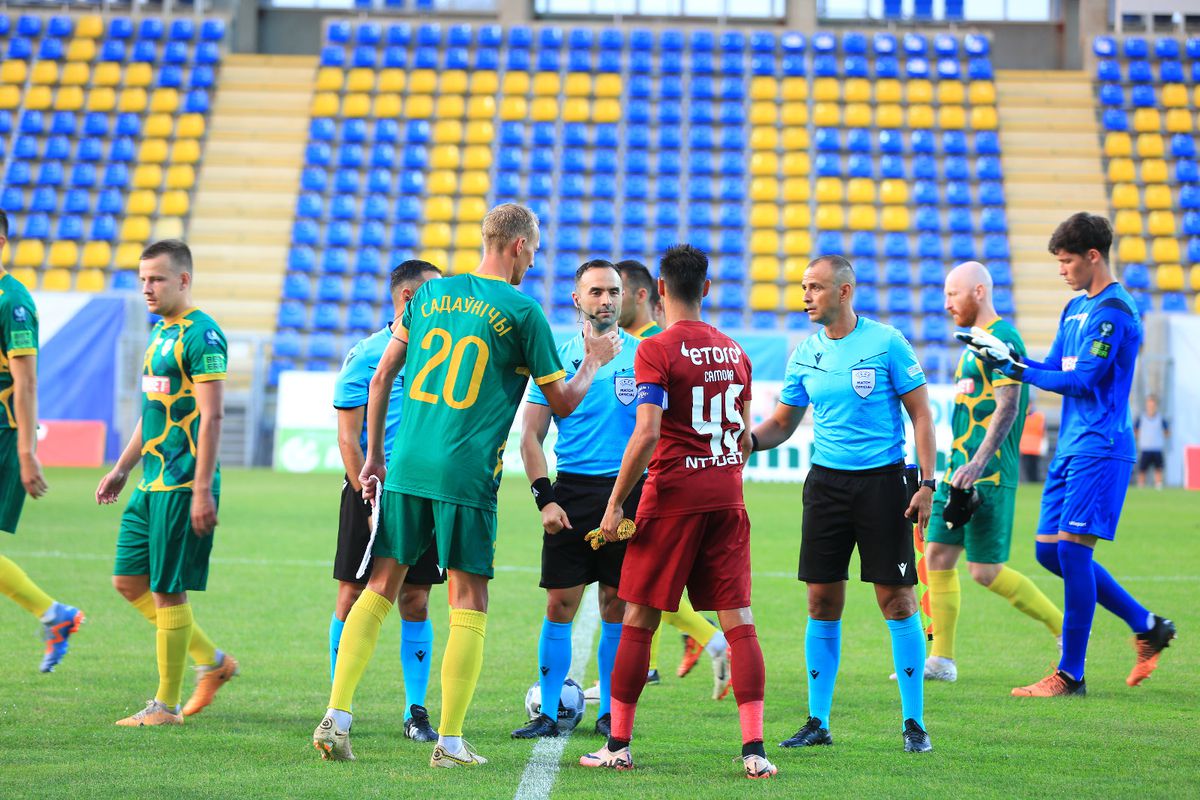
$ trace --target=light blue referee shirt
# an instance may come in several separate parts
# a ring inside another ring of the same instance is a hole
[[[335,383],[333,406],[338,409],[350,409],[367,406],[370,382],[393,333],[389,325],[356,343],[346,356]],[[384,442],[386,458],[399,427],[401,419],[405,389],[404,371],[402,368],[394,383],[388,407]],[[364,454],[367,447],[367,434],[366,419],[364,415],[364,424],[360,439]]]
[[[552,417],[558,431],[555,451],[558,471],[598,477],[615,477],[619,472],[624,451],[635,427],[636,417],[634,361],[639,339],[621,330],[622,350],[611,362],[600,368],[580,405],[568,418]],[[584,357],[583,335],[577,335],[560,345],[557,349],[569,381],[573,377]],[[539,386],[531,385],[526,400],[531,403],[549,406]]]
[[[859,315],[855,329],[842,339],[830,339],[823,328],[797,346],[788,363],[780,401],[792,407],[813,406],[814,434],[813,464],[838,470],[866,470],[900,462],[905,456],[905,436],[900,397],[927,382],[911,345],[897,329]]]

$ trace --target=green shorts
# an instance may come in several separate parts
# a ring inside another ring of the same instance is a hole
[[[386,489],[382,492],[379,529],[372,549],[373,557],[388,557],[410,566],[416,563],[436,539],[439,566],[492,578],[494,573],[497,521],[496,511],[431,499]]]
[[[193,532],[190,517],[191,491],[147,492],[139,489],[134,491],[121,519],[113,574],[120,576],[149,575],[151,592],[176,593],[187,591],[203,591],[206,587],[210,554],[214,536],[198,537]],[[214,498],[219,506],[219,496]]]
[[[0,530],[15,534],[26,496],[26,492],[20,476],[20,467],[17,451],[17,430],[3,426],[0,430]]]
[[[1009,559],[1016,494],[1016,488],[976,484],[976,490],[984,501],[966,525],[952,530],[947,530],[942,515],[949,496],[949,484],[943,481],[939,485],[934,497],[931,517],[926,532],[926,540],[949,545],[965,546],[966,557],[969,562],[987,564],[1003,564]]]

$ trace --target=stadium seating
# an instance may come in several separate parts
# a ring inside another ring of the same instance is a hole
[[[0,194],[13,231],[20,234],[10,262],[16,274],[36,289],[97,291],[107,288],[132,288],[130,280],[140,250],[151,238],[180,235],[185,227],[213,89],[217,81],[226,26],[224,19],[165,18],[141,15],[139,24],[127,17],[83,13],[42,15],[0,11],[0,28],[9,32],[0,38],[5,57],[0,67],[0,115],[16,138],[11,149],[0,147]]]

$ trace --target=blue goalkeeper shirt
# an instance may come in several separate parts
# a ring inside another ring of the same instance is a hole
[[[1142,336],[1141,324],[1134,300],[1119,283],[1113,282],[1095,296],[1080,295],[1072,299],[1064,309],[1057,334],[1044,363],[1029,361],[1023,379],[1026,383],[1063,395],[1061,424],[1055,458],[1077,455],[1105,457],[1132,462],[1136,460],[1136,448],[1129,403],[1136,359]]]
[[[390,324],[356,343],[346,356],[335,383],[333,406],[338,409],[350,409],[368,406],[369,385],[392,335]],[[394,383],[388,406],[384,443],[385,460],[387,458],[401,420],[405,389],[404,371],[402,368]],[[367,448],[367,425],[365,416],[360,440],[364,454]]]

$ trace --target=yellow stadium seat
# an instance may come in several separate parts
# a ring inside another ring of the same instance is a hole
[[[37,289],[38,273],[36,270],[29,268],[13,268],[9,273],[27,288],[32,291]]]
[[[805,151],[797,152],[793,151],[785,153],[782,164],[782,174],[786,177],[797,177],[810,175],[811,170],[811,166],[809,154]]]
[[[878,222],[878,216],[874,205],[869,205],[864,204],[851,206],[848,220],[850,229],[858,231],[873,231],[877,228]]]
[[[1165,119],[1165,124],[1167,132],[1172,133],[1185,133],[1190,134],[1193,129],[1191,113],[1188,109],[1171,109],[1166,112]]]
[[[199,162],[201,153],[198,141],[191,139],[178,139],[172,143],[171,148],[169,162],[177,164],[196,164]]]
[[[452,229],[449,224],[441,223],[428,223],[423,226],[421,237],[421,243],[423,247],[430,248],[445,248],[449,247],[452,241]]]
[[[141,253],[144,249],[145,242],[121,242],[117,247],[114,266],[118,268],[129,268],[136,269],[140,260]]]
[[[150,237],[150,220],[148,216],[126,216],[121,223],[120,232],[120,239],[127,241],[135,240],[140,241],[147,241]]]
[[[142,136],[149,138],[168,138],[172,135],[174,127],[174,119],[171,115],[163,114],[153,114],[146,117],[145,121],[142,128]]]
[[[409,94],[406,99],[404,112],[406,117],[413,119],[430,119],[433,115],[434,102],[431,96],[424,94],[419,95]]]
[[[860,204],[865,203],[874,203],[876,198],[875,187],[875,183],[871,178],[856,178],[850,179],[847,185],[847,198],[850,203]]]
[[[441,195],[452,196],[457,192],[458,184],[457,175],[455,172],[447,170],[439,170],[429,173],[427,181],[427,193],[431,195]]]
[[[1139,262],[1145,262],[1147,254],[1147,250],[1145,240],[1139,237],[1128,237],[1120,240],[1118,248],[1118,256],[1119,260],[1126,263]]]
[[[469,222],[480,223],[484,218],[488,209],[485,199],[477,197],[464,197],[459,200],[457,212],[457,218],[463,222]]]
[[[77,17],[74,33],[75,37],[82,39],[93,39],[100,38],[104,31],[104,20],[100,15],[95,14],[82,15]]]
[[[932,103],[934,95],[932,83],[928,80],[924,79],[910,79],[906,85],[906,100],[909,105],[918,104],[928,104]]]
[[[826,77],[816,78],[813,82],[813,99],[819,102],[838,101],[841,99],[841,94],[840,83],[838,79]]]
[[[1109,183],[1121,183],[1132,182],[1136,180],[1136,174],[1133,160],[1125,158],[1116,158],[1109,161],[1107,175]]]
[[[30,82],[35,85],[56,85],[59,81],[59,69],[57,63],[52,61],[39,61],[34,63],[30,77]]]
[[[407,73],[403,70],[396,68],[386,68],[379,71],[375,86],[376,91],[380,93],[399,93],[405,90],[407,83]]]
[[[315,89],[320,92],[336,92],[341,90],[345,81],[345,75],[342,69],[338,67],[327,66],[319,69],[316,76]]]
[[[375,95],[372,104],[372,116],[377,119],[394,119],[401,116],[403,104],[400,93],[381,93]]]
[[[794,230],[803,230],[807,232],[811,225],[811,212],[808,204],[800,202],[790,202],[783,206],[783,225],[785,229]]]
[[[435,105],[435,114],[437,118],[441,120],[450,119],[461,119],[465,114],[465,101],[463,96],[459,95],[442,95],[437,98]]]
[[[777,148],[779,143],[779,136],[777,128],[770,126],[756,126],[751,129],[750,140],[750,147],[752,151],[757,150],[773,150]]]
[[[104,241],[91,241],[85,243],[82,252],[82,262],[81,266],[85,269],[106,269],[112,261],[112,254],[111,245]]]
[[[909,198],[909,184],[905,180],[897,179],[889,179],[882,181],[880,187],[880,201],[885,204],[900,204],[907,203]]]
[[[204,115],[197,113],[190,113],[178,116],[178,122],[175,133],[176,138],[184,138],[197,139],[202,137],[205,132],[205,124]]]
[[[620,97],[623,91],[623,83],[619,75],[611,74],[602,74],[596,77],[595,88],[595,96],[603,98],[616,98]]]
[[[1124,236],[1140,236],[1144,234],[1143,225],[1143,218],[1141,213],[1137,210],[1125,208],[1115,212],[1113,225],[1114,231],[1117,235]]]
[[[883,79],[875,82],[874,89],[874,99],[876,103],[899,103],[903,96],[900,82],[895,79]]]
[[[433,169],[444,170],[454,170],[459,168],[461,161],[461,152],[459,147],[455,144],[442,144],[434,147],[430,154],[430,164]]]
[[[50,87],[46,86],[31,86],[25,96],[24,105],[26,110],[35,111],[45,111],[51,108],[53,99]]]
[[[900,128],[903,123],[903,115],[901,106],[892,104],[877,105],[875,126],[879,128],[890,129]]]
[[[465,134],[465,141],[470,144],[491,144],[495,139],[495,135],[494,124],[489,120],[472,120],[467,123]]]
[[[337,94],[330,92],[319,92],[314,94],[310,107],[310,116],[318,118],[325,118],[337,116],[339,109],[339,99]],[[97,93],[94,89],[93,96]]]
[[[469,86],[470,93],[474,95],[484,95],[495,96],[499,90],[499,79],[497,73],[491,70],[480,70],[472,73],[470,77]]]
[[[371,107],[371,99],[369,95],[364,93],[346,94],[343,99],[341,113],[344,118],[365,118],[369,116]]]
[[[558,73],[541,72],[534,76],[532,87],[533,94],[537,96],[552,96],[557,97],[561,90],[561,82]]]
[[[495,98],[491,96],[472,96],[468,99],[467,108],[467,114],[468,119],[479,120],[483,119],[490,120],[495,117],[496,111]]]
[[[599,123],[615,123],[621,119],[621,106],[620,101],[610,98],[602,98],[595,101],[593,111],[593,121]]]
[[[506,121],[520,121],[526,119],[528,115],[528,103],[524,97],[517,97],[507,96],[502,98],[500,106],[500,119]]]
[[[1104,143],[1104,155],[1110,158],[1119,157],[1127,157],[1132,155],[1132,143],[1129,134],[1122,132],[1110,132],[1106,132]]]
[[[804,202],[808,200],[810,196],[810,180],[806,177],[795,177],[784,179],[781,198],[787,202]]]
[[[784,280],[790,283],[802,283],[803,275],[807,267],[808,259],[800,257],[792,257],[785,259],[783,268]]]
[[[140,189],[129,193],[125,210],[126,215],[139,216],[149,216],[156,212],[158,205],[158,198],[156,192],[150,189]]]
[[[588,121],[591,115],[591,110],[589,101],[582,98],[568,98],[563,102],[562,119],[566,122],[584,122]]]
[[[908,109],[908,127],[911,129],[928,129],[933,127],[934,123],[934,114],[932,106],[926,105],[911,105]]]
[[[804,125],[808,125],[808,105],[803,102],[785,102],[780,109],[779,119],[783,125],[787,126]]]
[[[1151,255],[1151,259],[1159,264],[1166,263],[1176,263],[1180,261],[1181,257],[1178,239],[1161,237],[1152,239]]]
[[[770,202],[761,202],[752,204],[750,219],[751,228],[777,228],[780,216],[778,204]]]
[[[839,205],[819,205],[816,212],[815,225],[818,230],[842,230],[845,226],[845,213],[843,207]]]
[[[786,310],[796,312],[805,310],[807,306],[804,299],[805,293],[802,286],[793,284],[784,287],[784,306]]]
[[[123,83],[126,88],[145,88],[150,86],[154,76],[154,74],[150,64],[140,62],[131,64],[125,70]]]
[[[1200,107],[1200,84],[1198,84],[1194,90],[1193,101],[1193,106]]]
[[[442,248],[423,248],[417,257],[421,260],[423,260],[440,267],[444,268],[451,263],[448,251]]]
[[[193,166],[184,164],[180,164],[170,166],[167,171],[166,178],[166,189],[191,190],[195,183],[195,171]]]
[[[593,87],[591,75],[586,73],[568,73],[563,91],[566,96],[571,97],[590,97],[593,93]]]
[[[488,147],[481,145],[473,145],[464,149],[463,154],[463,168],[469,170],[486,170],[490,168],[492,163],[492,150]]]
[[[530,88],[530,79],[528,73],[522,72],[506,72],[503,79],[503,94],[506,98],[516,96],[525,95],[529,94]]]
[[[750,174],[758,176],[767,175],[774,175],[778,174],[779,164],[778,156],[773,152],[754,152],[751,156],[749,167]]]
[[[750,100],[773,100],[777,98],[779,91],[779,84],[774,77],[767,76],[757,76],[751,79],[749,94]],[[804,88],[805,96],[807,93],[807,85],[803,79],[799,79],[801,84]]]
[[[467,171],[462,173],[460,189],[461,194],[469,196],[483,196],[487,194],[490,189],[490,177],[486,171]]]
[[[451,197],[439,196],[426,198],[424,213],[425,220],[429,222],[440,222],[449,221],[454,218],[454,205]]]
[[[178,110],[179,104],[179,100],[178,91],[173,88],[162,87],[155,90],[151,96],[149,106],[150,113],[164,113],[173,114]]]
[[[464,128],[461,122],[457,120],[442,119],[435,123],[432,135],[432,141],[441,144],[456,144],[462,141]]]
[[[456,275],[463,274],[473,273],[480,264],[480,252],[477,250],[458,250],[454,254],[450,267],[451,272]]]
[[[170,217],[182,217],[187,215],[190,207],[190,202],[188,193],[184,191],[175,190],[165,192],[162,196],[159,212],[162,215]]]
[[[454,242],[455,247],[459,248],[477,250],[482,247],[482,233],[481,228],[478,224],[470,223],[465,224],[460,224],[455,227]]]
[[[780,97],[784,102],[799,101],[803,101],[808,99],[808,84],[806,78],[794,77],[785,77],[779,85],[780,89]]]
[[[977,80],[970,83],[968,91],[968,96],[969,102],[973,105],[983,105],[994,106],[996,102],[996,93],[994,83],[990,81]]]
[[[750,244],[750,252],[755,255],[773,255],[778,253],[779,247],[779,236],[777,231],[769,229],[752,230]]]
[[[59,87],[54,99],[54,109],[57,111],[67,111],[71,112],[78,111],[83,107],[84,101],[84,95],[82,87],[76,85]]]
[[[1188,96],[1186,87],[1181,84],[1166,84],[1162,86],[1161,97],[1161,104],[1167,108],[1173,108],[1186,107],[1188,104]]]
[[[160,165],[153,164],[144,164],[136,167],[134,171],[131,183],[134,188],[139,189],[147,189],[156,190],[161,187],[163,180],[163,171]]]
[[[119,85],[121,78],[121,69],[119,64],[108,62],[103,62],[96,65],[92,74],[91,85],[94,87],[113,87]]]
[[[1133,129],[1138,132],[1156,132],[1161,130],[1162,126],[1162,121],[1159,112],[1156,108],[1137,108],[1133,115]]]
[[[9,110],[16,109],[20,104],[21,97],[19,89],[14,86],[6,85],[0,87],[0,110]]]
[[[844,100],[848,103],[868,103],[872,101],[871,92],[871,86],[869,81],[863,78],[852,78],[846,80],[844,86]]]
[[[167,160],[168,150],[166,139],[151,138],[141,140],[138,150],[137,160],[142,163],[148,163],[159,164],[163,163]]]
[[[1190,273],[1189,284],[1190,282],[1190,289],[1194,292],[1200,293],[1200,264],[1193,266]],[[1200,303],[1198,303],[1198,309],[1200,309]],[[1200,300],[1200,296],[1198,296],[1198,300]]]
[[[813,124],[818,127],[839,127],[841,124],[841,105],[837,103],[827,102],[817,102],[814,107],[812,114]]]
[[[50,245],[48,257],[48,266],[53,268],[70,269],[75,268],[79,261],[79,252],[78,245],[73,241],[55,241]]]
[[[1161,159],[1146,159],[1140,163],[1140,169],[1141,179],[1143,183],[1166,183],[1168,180],[1168,171],[1166,162]]]
[[[157,241],[165,239],[181,239],[184,234],[183,219],[174,217],[159,216],[154,221],[151,237],[152,241]]]
[[[953,80],[948,80],[939,82],[937,90],[937,99],[939,105],[962,105],[966,99],[966,93],[961,82]]]
[[[750,110],[749,119],[752,125],[771,125],[777,123],[779,116],[779,106],[773,101],[755,101],[751,103]]]
[[[937,121],[938,127],[944,130],[959,130],[963,129],[966,123],[965,107],[954,105],[956,106],[940,106],[938,110]],[[972,108],[972,113],[977,110]]]
[[[441,73],[438,86],[440,94],[465,94],[468,87],[468,80],[466,72],[461,70],[451,70]]]
[[[409,72],[408,79],[409,84],[408,89],[410,93],[431,95],[437,90],[437,72],[427,69],[419,69]]]
[[[71,271],[64,269],[48,269],[42,276],[42,281],[41,288],[46,291],[70,291],[71,287]]]
[[[1147,222],[1148,231],[1151,236],[1176,236],[1176,220],[1174,214],[1168,210],[1155,210],[1148,213]]]
[[[844,198],[844,186],[841,178],[831,177],[819,177],[816,182],[816,198],[819,203],[840,203]]]
[[[1161,291],[1183,291],[1185,283],[1183,267],[1177,263],[1165,263],[1158,265],[1155,271],[1155,281],[1157,288]]]
[[[884,206],[881,219],[883,230],[891,232],[907,232],[910,228],[910,218],[908,206]]]
[[[979,106],[971,108],[970,123],[972,129],[977,131],[982,130],[996,130],[998,127],[998,117],[994,106]]]
[[[780,289],[777,285],[766,283],[756,283],[751,286],[750,301],[751,309],[757,311],[776,311],[780,304]]]
[[[543,97],[539,97],[533,100],[530,117],[534,121],[553,121],[558,119],[559,113],[559,105],[557,100],[553,98]]]
[[[863,128],[870,127],[871,123],[871,107],[865,103],[851,103],[845,107],[844,121],[844,125],[849,128]]]
[[[25,61],[15,60],[7,60],[0,64],[0,84],[13,85],[24,85],[28,78],[28,67]]]
[[[785,151],[807,151],[809,147],[810,139],[809,133],[807,127],[800,126],[784,127],[782,134],[782,145]]]
[[[812,249],[812,244],[811,235],[808,230],[789,230],[785,232],[783,240],[783,250],[786,256],[806,256],[810,254]]]
[[[348,71],[345,76],[344,91],[351,93],[367,93],[373,91],[376,86],[376,74],[375,70],[368,68],[355,68]]]
[[[750,268],[750,276],[752,281],[759,282],[773,282],[779,279],[780,273],[780,262],[774,255],[760,255],[752,257]]]
[[[76,291],[93,293],[105,291],[105,273],[97,269],[86,269],[81,271],[77,274],[75,287]]]
[[[1156,184],[1157,185],[1149,185],[1145,187],[1143,200],[1146,208],[1151,210],[1158,209],[1167,209],[1172,208],[1173,204],[1171,192],[1169,186]]]
[[[115,107],[115,94],[112,88],[105,87],[101,87],[92,89],[87,98],[87,108],[90,111],[105,112],[111,112]]]

